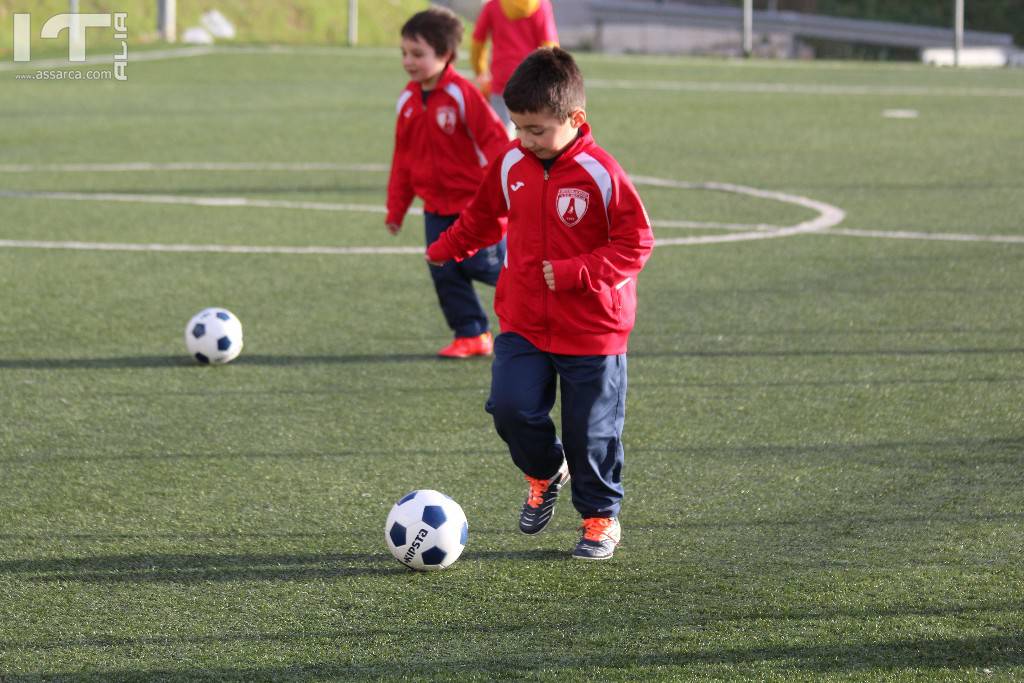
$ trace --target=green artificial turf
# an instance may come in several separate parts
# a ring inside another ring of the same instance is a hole
[[[566,498],[546,533],[531,539],[515,531],[525,487],[483,409],[489,382],[489,361],[439,362],[432,354],[449,339],[421,258],[417,254],[307,255],[0,249],[0,680],[712,680],[1015,680],[1024,677],[1024,408],[1024,244],[885,239],[825,233],[657,249],[640,279],[640,308],[631,346],[622,545],[610,563],[571,561],[578,520]],[[813,199],[845,210],[844,229],[1024,237],[1024,73],[858,65],[737,63],[583,55],[594,134],[631,174],[678,181],[731,183]],[[130,64],[127,83],[30,82],[0,70],[0,165],[198,162],[388,164],[395,100],[405,80],[393,50],[297,50],[270,54],[248,51]],[[0,240],[276,246],[422,246],[422,221],[410,215],[399,238],[385,233],[382,213],[77,201],[14,196],[11,192],[125,193],[383,205],[386,175],[375,170],[83,172],[38,169],[0,174]],[[465,555],[446,572],[415,574],[391,559],[383,540],[384,519],[394,501],[413,488],[438,488],[462,503],[471,528]],[[791,225],[817,215],[805,207],[725,192],[640,186],[654,221]],[[230,308],[245,324],[245,351],[231,366],[199,367],[184,353],[183,326],[196,311],[211,304]],[[866,87],[867,94],[714,90],[729,83]],[[614,89],[621,80],[711,84],[688,90]],[[700,226],[656,229],[661,238],[734,233]],[[916,109],[916,120],[884,119],[890,108]]]

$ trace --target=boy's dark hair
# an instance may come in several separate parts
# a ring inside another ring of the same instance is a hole
[[[438,56],[449,53],[448,64],[456,60],[457,50],[463,35],[463,24],[456,14],[447,8],[435,6],[417,13],[407,20],[401,29],[401,36],[410,39],[420,38],[430,46]]]
[[[536,49],[517,67],[504,88],[503,97],[509,111],[519,113],[539,113],[549,110],[558,120],[565,120],[574,109],[585,107],[585,89],[582,75],[572,56],[566,51],[557,47]]]

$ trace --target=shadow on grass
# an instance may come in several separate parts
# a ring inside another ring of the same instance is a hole
[[[98,369],[163,368],[179,367],[200,369],[204,367],[185,355],[177,356],[130,356],[99,358],[50,358],[0,359],[0,369]],[[252,354],[244,354],[230,364],[234,366],[288,366],[373,363],[410,363],[439,360],[435,354],[368,354],[299,356]]]
[[[290,460],[361,458],[389,458],[413,456],[433,456],[444,458],[491,456],[507,456],[507,451],[495,449],[444,449],[410,448],[405,449],[391,448],[374,450],[368,449],[330,450],[273,451],[217,452],[206,451],[194,452],[160,452],[108,453],[90,454],[87,459],[98,461],[122,461],[223,460]],[[83,456],[74,453],[70,454],[46,452],[29,456],[0,456],[0,462],[13,464],[47,460],[51,461],[72,460]]]
[[[34,534],[0,533],[0,540],[43,542],[66,541],[89,541],[93,542],[128,541],[133,540],[143,542],[158,540],[197,541],[223,540],[234,541],[250,539],[262,540],[275,539],[324,539],[327,535],[322,533],[246,532],[236,532],[226,533],[222,532],[162,533],[67,533],[55,532],[51,534]]]
[[[933,467],[934,458],[940,457],[946,465],[959,464],[973,468],[977,466],[979,457],[984,457],[986,463],[1024,464],[1024,437],[1004,438],[946,439],[911,441],[886,441],[862,443],[782,444],[664,446],[637,446],[628,448],[631,454],[669,455],[684,458],[702,457],[755,459],[760,458],[867,458],[875,456],[890,458],[896,453],[907,453],[915,459],[902,460],[901,467]],[[282,451],[270,452],[252,451],[223,453],[206,451],[196,452],[149,452],[90,454],[89,460],[149,460],[262,459],[273,460],[322,458],[329,459],[356,457],[402,457],[412,455],[447,457],[473,457],[480,456],[507,457],[507,451],[498,445],[494,448],[454,449],[406,448],[332,450],[328,451]],[[0,463],[22,463],[40,460],[73,460],[80,455],[44,452],[38,454],[0,457]]]
[[[190,635],[149,633],[136,635],[93,634],[89,636],[0,641],[0,651],[48,651],[76,648],[133,648],[159,646],[274,643],[306,642],[320,640],[345,640],[394,634],[399,631],[408,635],[419,631],[428,634],[436,630],[431,626],[417,626],[407,623],[396,624],[391,628],[368,628],[354,622],[350,627],[328,630],[280,631],[276,632],[240,631]],[[736,623],[762,620],[783,621],[826,621],[841,618],[867,619],[919,617],[940,618],[975,617],[979,614],[1020,610],[1024,604],[979,604],[942,607],[893,606],[883,609],[818,609],[806,611],[794,609],[783,612],[765,611],[692,615],[680,615],[674,625],[707,627],[719,623]],[[507,634],[536,630],[536,624],[525,622],[495,624],[496,629]],[[448,632],[478,632],[481,626],[477,622],[463,625],[448,623],[443,628]],[[559,631],[581,628],[580,624],[550,623],[550,627]]]
[[[303,581],[360,575],[377,576],[408,573],[408,569],[401,566],[389,555],[381,554],[185,554],[140,554],[48,559],[10,560],[0,562],[0,575],[24,574],[28,580],[39,582],[134,583],[162,582],[173,583],[194,583],[228,581]]]
[[[969,348],[883,349],[847,350],[751,350],[719,351],[703,350],[634,352],[629,356],[636,360],[668,358],[789,358],[867,356],[944,356],[967,355],[1024,355],[1024,347],[992,348]],[[105,369],[138,368],[202,367],[190,358],[182,356],[129,356],[98,358],[46,358],[0,359],[0,369]],[[444,360],[433,354],[410,354],[392,353],[384,354],[316,355],[302,356],[263,354],[244,354],[234,361],[231,365],[286,366],[376,363],[403,363]]]
[[[498,560],[512,560],[561,561],[570,559],[568,551],[553,549],[536,549],[517,551],[510,550],[504,551],[476,551],[468,550],[464,552],[460,559],[481,560],[485,561]]]
[[[674,387],[685,390],[703,389],[744,388],[750,387],[763,388],[782,388],[849,387],[872,388],[884,386],[914,386],[987,384],[991,385],[1004,384],[1024,384],[1024,376],[992,377],[922,378],[905,378],[891,379],[874,377],[870,378],[855,378],[824,380],[782,380],[734,382],[693,382],[684,380],[670,381],[652,381],[640,380],[629,383],[631,388],[644,389],[651,387]]]
[[[0,369],[9,369],[13,370],[24,369],[103,369],[156,368],[198,366],[194,360],[185,356],[127,356],[123,357],[91,358],[36,358],[14,359],[0,359]]]
[[[641,654],[605,650],[597,654],[576,655],[568,652],[545,655],[532,652],[506,656],[489,652],[462,658],[446,657],[447,649],[442,647],[433,658],[395,653],[394,657],[367,665],[321,662],[245,668],[110,669],[89,672],[73,671],[51,671],[6,676],[5,683],[51,680],[99,681],[150,678],[185,680],[273,681],[303,679],[378,679],[385,676],[427,676],[432,680],[471,672],[527,678],[522,674],[558,671],[580,674],[598,667],[620,669],[621,673],[636,679],[648,675],[666,676],[666,667],[757,666],[769,666],[777,674],[786,669],[822,674],[841,673],[890,672],[913,668],[933,669],[998,668],[1024,664],[1024,635],[993,635],[985,637],[946,638],[912,638],[890,641],[813,645],[785,645],[751,648],[712,648],[700,651],[661,652],[648,650]],[[518,649],[522,644],[517,640],[508,647]],[[402,632],[409,632],[408,625],[401,625]],[[371,639],[380,632],[368,632]],[[331,635],[313,634],[313,638]],[[339,634],[351,639],[353,634]]]
[[[176,583],[192,583],[230,581],[302,581],[350,576],[378,576],[413,573],[388,554],[329,553],[309,554],[296,553],[268,554],[138,554],[0,561],[0,575],[23,575],[28,580],[36,582],[135,583],[161,582]],[[568,557],[567,552],[555,550],[469,551],[462,558],[486,561],[503,560],[521,561],[528,560],[541,561],[562,560]]]
[[[875,452],[887,454],[909,450],[928,452],[968,451],[972,454],[979,452],[1004,452],[1024,459],[1024,435],[998,438],[957,438],[926,440],[882,441],[861,443],[785,444],[757,444],[730,446],[715,444],[677,447],[639,446],[629,449],[633,453],[660,453],[692,456],[699,455],[719,456],[726,455],[747,457],[794,456],[854,456]]]
[[[986,523],[997,524],[1024,523],[1024,512],[1006,513],[963,512],[959,513],[942,512],[933,514],[878,516],[839,515],[830,517],[810,516],[799,519],[725,520],[703,521],[685,521],[673,523],[631,525],[629,530],[650,532],[700,530],[722,531],[737,529],[776,529],[793,528],[826,529],[833,533],[852,532],[877,533],[879,526],[926,526],[936,524],[956,525]],[[836,561],[838,566],[853,566],[853,562],[849,560]]]
[[[1017,355],[1024,354],[1024,347],[957,347],[952,348],[915,348],[842,349],[786,350],[719,350],[641,351],[630,353],[630,359],[663,358],[779,358],[840,357],[856,357],[895,356],[900,357],[974,355]]]

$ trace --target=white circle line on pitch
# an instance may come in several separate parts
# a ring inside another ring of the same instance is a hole
[[[716,229],[731,233],[657,239],[657,246],[695,245],[757,240],[825,230],[841,222],[846,215],[840,208],[805,197],[728,183],[680,181],[646,176],[632,176],[634,184],[674,189],[728,192],[801,206],[817,213],[816,218],[791,226],[672,220],[653,220],[654,227],[665,229]],[[319,171],[387,172],[389,166],[381,164],[313,162],[122,162],[118,163],[0,164],[0,172],[16,173],[55,172],[89,173],[94,172],[198,171],[240,171],[244,172],[277,171],[297,172]],[[0,190],[0,198],[9,198],[164,204],[224,208],[251,208],[361,212],[383,214],[387,209],[378,205],[259,199],[240,197],[199,197],[161,194],[105,193]],[[14,240],[0,240],[0,247],[120,251],[315,254],[402,254],[423,251],[418,247],[301,247],[279,246],[149,244],[67,241]],[[423,214],[421,209],[411,209],[410,214]]]

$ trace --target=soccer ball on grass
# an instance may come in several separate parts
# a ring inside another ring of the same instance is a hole
[[[205,308],[190,319],[185,329],[185,341],[189,354],[202,364],[221,364],[228,363],[239,355],[243,346],[243,335],[241,323],[235,315],[223,308]]]
[[[437,491],[427,489],[412,491],[397,502],[388,515],[384,530],[387,547],[398,561],[413,569],[423,571],[444,569],[456,561],[463,551],[468,539],[468,524],[461,506],[451,498]]]

